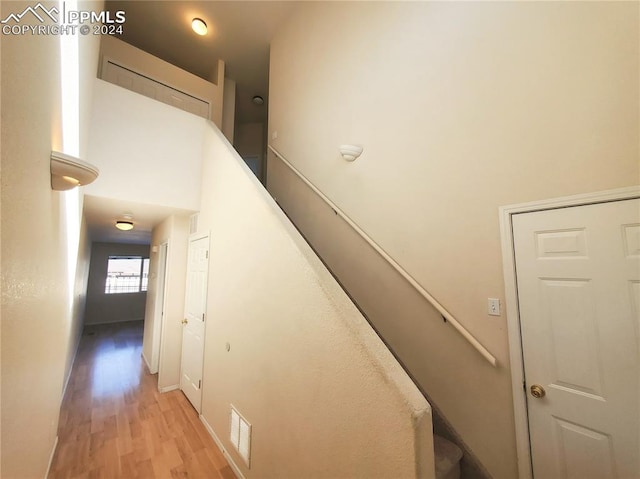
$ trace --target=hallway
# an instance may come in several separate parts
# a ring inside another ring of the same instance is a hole
[[[157,377],[148,373],[141,356],[143,322],[126,322],[85,327],[62,406],[58,434],[59,440],[48,479],[64,479],[92,477],[109,478],[190,478],[235,479],[233,472],[199,419],[197,414],[180,390],[160,394],[157,389]]]

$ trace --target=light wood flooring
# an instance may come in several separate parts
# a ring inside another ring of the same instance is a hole
[[[141,357],[142,339],[142,321],[109,325],[89,326],[85,328],[63,402],[58,432],[59,440],[48,478],[53,479],[92,478],[190,478],[235,479],[235,475],[199,419],[197,414],[180,390],[160,394],[157,389],[157,376],[149,374]]]

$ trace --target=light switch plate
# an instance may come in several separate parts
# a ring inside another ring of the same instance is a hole
[[[495,298],[488,298],[488,314],[492,316],[500,316],[501,314],[500,300]]]

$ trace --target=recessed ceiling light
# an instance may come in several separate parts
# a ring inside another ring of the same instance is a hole
[[[194,18],[192,21],[192,28],[195,33],[199,35],[203,36],[207,34],[207,26],[203,19],[198,18]]]

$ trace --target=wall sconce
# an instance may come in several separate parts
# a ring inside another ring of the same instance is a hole
[[[51,182],[52,189],[58,191],[63,191],[71,189],[77,186],[87,185],[95,180],[99,173],[99,169],[92,165],[77,158],[52,150],[50,160]]]
[[[363,151],[363,147],[356,145],[342,145],[338,148],[343,158],[347,161],[353,161],[360,156]]]

